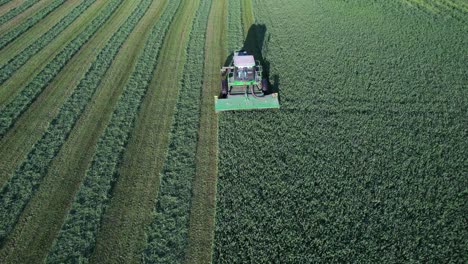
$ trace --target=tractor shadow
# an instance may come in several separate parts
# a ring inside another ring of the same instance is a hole
[[[270,36],[267,32],[267,27],[263,24],[253,24],[249,29],[245,40],[243,46],[238,50],[245,50],[250,54],[254,55],[255,59],[259,61],[263,68],[263,78],[267,79],[269,89],[268,94],[273,93],[279,93],[280,88],[279,87],[280,80],[279,75],[270,76],[270,63],[266,56],[268,52],[268,44],[270,40]],[[230,52],[229,56],[225,60],[224,66],[229,66],[233,59],[233,51],[228,51]]]

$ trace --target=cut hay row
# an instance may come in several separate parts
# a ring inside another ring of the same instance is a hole
[[[165,162],[160,175],[161,179],[154,216],[153,222],[147,232],[148,241],[143,256],[143,263],[182,263],[187,257],[189,219],[192,195],[192,184],[196,170],[196,160],[197,134],[200,123],[200,98],[204,72],[205,44],[205,39],[209,14],[212,1],[208,0],[202,0],[195,16],[187,47],[187,52],[182,85],[179,92],[169,138],[169,145]],[[186,261],[193,263],[190,259]]]
[[[50,29],[59,21],[64,17],[73,9],[81,3],[81,1],[77,2],[73,1],[65,1],[64,3],[48,15],[34,25],[25,32],[16,38],[0,50],[0,59],[1,63],[0,66],[2,66],[6,63],[11,60],[21,52],[29,46],[37,39],[46,33]],[[16,26],[10,26],[4,32],[0,27],[0,34],[2,35],[6,34],[9,29],[12,29]],[[70,26],[65,31],[69,30],[72,27]],[[16,27],[20,24],[17,22]],[[85,12],[81,15],[84,16]]]
[[[107,8],[101,13],[74,39],[49,63],[47,65],[27,86],[22,89],[20,93],[16,96],[14,100],[1,109],[0,118],[0,137],[1,139],[18,118],[57,75],[63,68],[66,64],[79,50],[101,27],[120,5],[123,0],[114,0],[109,3]]]
[[[67,137],[99,83],[101,78],[105,73],[121,45],[133,28],[137,21],[129,20],[129,25],[121,28],[114,34],[113,38],[114,42],[110,41],[108,45],[103,49],[74,92],[64,104],[56,118],[51,123],[47,130],[40,140],[34,145],[25,162],[21,164],[0,191],[0,231],[0,243],[3,243],[5,238],[14,226],[20,214],[34,193],[46,173],[50,163]],[[119,0],[115,0],[97,20],[100,23],[92,24],[98,26],[104,22],[115,10],[115,8],[122,2]]]
[[[7,45],[13,41],[19,36],[33,26],[39,21],[56,9],[66,1],[64,0],[56,0],[51,3],[45,7],[36,12],[24,22],[8,31],[0,37],[0,49],[4,48]],[[4,15],[6,16],[8,14],[8,13]]]
[[[52,41],[64,30],[80,16],[87,8],[93,4],[97,0],[86,0],[81,2],[81,4],[77,6],[69,13],[58,22],[48,31],[20,53],[3,65],[0,69],[0,85],[4,83],[17,69],[23,65],[34,55],[49,44]]]
[[[93,96],[71,131],[69,135],[50,165],[38,189],[24,210],[5,244],[0,250],[0,263],[29,263],[44,259],[51,248],[54,239],[58,233],[88,168],[91,162],[98,139],[108,124],[112,113],[126,83],[134,68],[137,59],[143,50],[144,44],[152,26],[156,23],[165,3],[153,1],[148,10],[128,37],[113,60],[111,65],[102,79]],[[128,1],[123,3],[114,16],[110,18],[99,32],[82,50],[70,64],[74,64],[77,59],[93,62],[97,55],[89,50],[96,50],[98,54],[119,27],[121,26],[141,1]],[[71,86],[75,88],[83,75],[79,75],[79,79],[75,81],[64,81]],[[70,78],[70,73],[74,72],[73,68],[68,68],[66,78]],[[54,106],[44,101],[42,104],[45,108]],[[86,65],[85,70],[90,67]]]
[[[0,6],[5,4],[13,0],[0,0]]]
[[[418,0],[420,1],[412,0],[401,0],[400,2],[412,7],[418,11],[421,11],[437,19],[446,19],[447,17],[451,17],[462,22],[468,21],[468,3],[460,1],[448,0]]]
[[[208,28],[206,33],[204,71],[203,85],[200,102],[200,117],[196,150],[196,174],[193,182],[190,215],[189,242],[186,263],[212,263],[212,250],[214,229],[215,201],[217,172],[218,150],[218,119],[217,115],[214,111],[214,96],[220,94],[220,68],[225,62],[227,55],[226,28],[227,30],[227,17],[230,1],[225,0],[223,1],[213,1],[211,10],[209,16]]]
[[[139,59],[122,95],[119,99],[108,126],[97,143],[94,157],[91,165],[87,172],[59,234],[47,258],[47,262],[54,263],[72,259],[77,260],[87,260],[95,247],[95,240],[104,211],[109,201],[111,188],[116,176],[116,171],[141,103],[153,74],[161,46],[168,28],[180,3],[179,1],[170,1],[160,19],[153,28],[147,40],[143,53]]]
[[[71,58],[60,72],[19,118],[0,141],[0,179],[0,186],[2,186],[26,158],[33,146],[41,137],[53,119],[58,113],[60,108],[77,86],[99,53],[104,47],[113,34],[124,22],[136,5],[132,2],[124,2],[93,37],[83,45],[77,53]],[[10,100],[21,91],[21,87],[41,71],[60,51],[64,47],[84,30],[98,14],[104,11],[109,2],[97,1],[74,23],[61,34],[49,45],[34,56],[7,81],[0,90],[0,106],[5,99]],[[10,96],[8,92],[17,92]]]
[[[161,49],[155,72],[141,106],[130,137],[118,172],[118,180],[112,188],[112,197],[106,210],[97,239],[96,252],[92,257],[93,263],[103,263],[124,262],[133,263],[141,260],[141,252],[146,245],[145,229],[154,219],[152,213],[154,209],[160,179],[159,174],[161,170],[166,156],[171,123],[180,86],[183,76],[186,48],[189,37],[191,26],[199,1],[188,1],[184,0],[170,26]],[[115,256],[114,251],[123,251],[123,255]]]
[[[18,15],[30,7],[38,2],[40,0],[26,0],[20,5],[12,9],[0,17],[0,25],[2,25],[14,17]]]

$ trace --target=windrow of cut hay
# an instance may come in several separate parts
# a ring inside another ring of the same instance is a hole
[[[123,0],[112,0],[104,10],[76,37],[63,49],[54,58],[51,62],[47,64],[43,70],[28,84],[21,91],[11,102],[1,109],[0,116],[0,138],[3,137],[8,130],[18,118],[57,75],[63,68],[66,64],[80,49],[101,27],[121,4]]]
[[[13,75],[15,71],[23,65],[34,55],[49,44],[52,41],[64,30],[72,23],[92,4],[97,0],[84,0],[69,13],[59,21],[48,31],[40,37],[20,53],[0,67],[0,85]]]
[[[78,119],[83,111],[110,65],[122,44],[130,33],[140,17],[130,17],[125,25],[115,32],[112,38],[100,53],[76,88],[73,93],[62,106],[58,114],[52,121],[46,131],[41,138],[33,147],[26,159],[13,174],[12,176],[2,188],[0,192],[0,213],[1,217],[0,224],[2,232],[0,236],[1,243],[11,230],[25,206],[29,201],[39,185],[43,177],[46,173],[50,163],[56,155],[60,148],[67,138],[75,123]],[[122,1],[116,0],[113,5],[108,6],[107,12],[103,12],[100,20],[108,18],[113,11]]]
[[[160,176],[161,180],[154,215],[154,220],[147,232],[148,241],[143,256],[143,263],[179,263],[184,261],[187,252],[189,219],[192,195],[192,185],[196,168],[196,160],[197,134],[200,123],[200,98],[204,71],[205,39],[209,14],[212,0],[202,0],[196,13],[187,47],[187,54],[182,82],[177,101],[171,129],[167,156]]]
[[[162,43],[168,28],[181,1],[170,1],[160,19],[153,28],[148,38],[143,52],[140,57],[111,118],[110,123],[99,140],[92,163],[77,194],[60,232],[47,258],[47,262],[52,263],[60,262],[69,259],[81,260],[88,259],[95,246],[95,240],[102,216],[109,201],[113,182],[116,180],[116,172],[140,106],[154,72]],[[152,1],[144,1],[148,3]]]
[[[19,36],[33,26],[39,21],[56,9],[66,1],[64,0],[56,0],[37,12],[29,18],[18,26],[17,26],[10,30],[4,35],[0,39],[0,49],[4,48],[7,45],[13,41]],[[13,9],[4,15],[5,16],[17,9]]]
[[[10,10],[6,13],[4,15],[0,16],[0,25],[2,25],[11,19],[23,12],[30,7],[38,2],[40,0],[26,0],[20,5]],[[64,2],[64,0],[59,1],[62,2]]]

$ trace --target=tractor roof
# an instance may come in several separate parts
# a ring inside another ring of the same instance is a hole
[[[251,67],[255,66],[255,60],[253,56],[251,55],[240,55],[236,54],[234,57],[234,66],[239,67]]]

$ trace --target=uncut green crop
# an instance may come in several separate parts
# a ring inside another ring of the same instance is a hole
[[[101,27],[114,12],[122,2],[122,0],[114,0],[109,3],[107,8],[102,12],[76,37],[63,49],[54,58],[51,62],[47,64],[43,70],[39,74],[35,76],[31,82],[27,84],[15,98],[8,104],[1,109],[0,114],[0,138],[3,137],[8,130],[20,116],[34,101],[47,86],[58,74],[66,64],[80,49]]]
[[[111,187],[117,176],[117,170],[141,103],[153,76],[162,43],[179,5],[181,1],[170,1],[163,12],[161,17],[152,29],[142,53],[137,62],[134,70],[121,96],[113,113],[109,124],[98,141],[92,163],[86,174],[78,192],[75,197],[70,211],[47,258],[47,263],[58,263],[66,260],[81,261],[88,259],[95,245],[96,236],[102,216],[109,202]],[[145,0],[145,5],[149,5],[152,0]]]
[[[202,0],[196,14],[187,48],[187,55],[184,72],[184,78],[179,93],[173,122],[171,130],[168,154],[161,175],[161,181],[155,211],[155,218],[147,232],[148,240],[143,256],[143,263],[180,263],[184,261],[188,238],[189,218],[192,194],[192,182],[196,172],[196,152],[200,113],[200,98],[204,68],[204,59],[205,37],[211,4],[211,0]]]
[[[0,39],[0,49],[4,47],[13,41],[19,36],[33,26],[39,21],[56,9],[66,1],[64,0],[56,0],[45,7],[36,12],[24,22],[10,30],[6,33]]]
[[[136,22],[131,20],[126,27],[121,27],[113,36],[106,47],[102,50],[74,91],[67,101],[62,106],[58,114],[52,121],[46,131],[38,142],[36,142],[25,160],[16,170],[0,191],[0,244],[3,243],[5,238],[13,228],[20,214],[37,189],[43,177],[46,173],[50,163],[68,136],[71,130],[86,106],[100,82],[102,77],[110,66],[113,58],[128,35]],[[97,21],[104,19],[112,14],[113,10],[123,1],[116,0],[108,7],[108,12],[103,12]]]
[[[286,4],[279,0],[255,0],[256,21],[266,25],[267,32],[263,55],[271,64],[270,81],[279,88],[281,109],[277,111],[232,112],[219,114],[219,166],[215,239],[213,263],[333,263],[338,262],[393,263],[406,262],[439,263],[446,262],[465,263],[468,244],[467,218],[468,128],[466,117],[468,106],[467,48],[466,27],[459,19],[434,15],[390,1],[297,1]]]
[[[228,3],[228,12],[227,12],[229,24],[227,30],[227,37],[229,40],[227,44],[228,46],[228,52],[232,53],[234,51],[242,47],[243,39],[243,31],[241,17],[242,17],[241,12],[241,0],[229,0]]]
[[[97,0],[87,0],[82,2],[77,6],[57,23],[49,30],[25,49],[5,64],[0,68],[0,85],[13,75],[15,71],[27,62],[31,57],[49,44],[53,40],[64,30],[77,18],[92,4]]]

